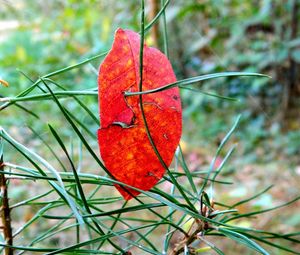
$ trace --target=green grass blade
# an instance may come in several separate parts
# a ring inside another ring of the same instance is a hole
[[[236,148],[236,145],[234,145],[226,154],[224,158],[218,167],[215,171],[215,172],[212,178],[212,182],[215,182],[216,177],[218,176],[227,162],[232,155]]]
[[[15,106],[27,113],[37,119],[41,119],[40,118],[37,114],[23,106],[17,103],[15,103]]]
[[[272,187],[273,188],[274,185],[271,185],[269,186],[263,190],[252,196],[246,199],[240,201],[236,203],[229,207],[234,208],[250,201],[253,200],[269,191]]]
[[[132,96],[148,94],[160,92],[171,88],[176,87],[188,86],[192,84],[211,79],[228,77],[247,76],[251,76],[266,77],[270,78],[269,76],[257,73],[239,72],[224,72],[222,73],[216,73],[198,76],[181,80],[161,87],[150,90],[134,92],[125,92],[125,96]]]
[[[41,198],[45,197],[55,191],[52,189],[48,191],[36,196],[30,198],[17,203],[10,206],[11,209],[26,205],[29,205],[30,203],[31,202]]]
[[[275,210],[289,205],[294,203],[300,199],[300,195],[292,200],[280,205],[270,208],[262,210],[247,213],[236,215],[238,216],[234,216],[226,220],[226,222],[234,220],[240,218],[249,217],[260,214]]]
[[[51,94],[55,102],[61,111],[64,116],[71,126],[76,134],[77,134],[79,138],[85,147],[101,168],[104,170],[107,175],[114,179],[113,175],[112,175],[100,160],[98,157],[89,145],[88,141],[86,140],[73,121],[68,114],[65,109],[60,103],[58,99],[48,85],[44,79],[42,79],[42,81],[47,88]],[[130,190],[127,190],[125,187],[121,186],[124,190],[130,194]]]
[[[0,102],[7,102],[12,103],[21,102],[36,101],[47,100],[51,100],[53,99],[51,93],[42,93],[44,94],[39,94],[29,95],[18,97],[6,97],[0,98]],[[54,94],[59,98],[65,98],[77,96],[91,96],[95,97],[99,94],[97,92],[93,91],[87,91],[84,90],[80,91],[53,91]],[[51,80],[49,79],[44,79],[47,80]]]
[[[94,121],[97,125],[100,125],[99,120],[93,113],[86,105],[86,104],[82,102],[79,98],[74,95],[72,97],[87,113]],[[78,96],[91,96],[98,97],[98,91],[93,89],[93,90],[78,91]],[[74,91],[68,91],[61,85],[51,79],[46,78],[45,80],[50,82],[63,90],[64,92],[69,93],[74,93]]]
[[[181,160],[178,162],[180,162],[183,169],[187,178],[188,178],[189,183],[195,195],[196,193],[197,195],[197,189],[195,184],[194,181],[192,174],[187,165],[184,158],[181,146],[179,144],[179,152]]]
[[[183,190],[180,185],[174,177],[166,164],[162,158],[155,144],[151,134],[145,114],[144,109],[142,94],[139,94],[139,103],[142,117],[145,129],[150,143],[161,164],[165,169],[168,173],[172,181],[183,197],[192,210],[196,211],[196,209],[187,196]],[[141,1],[142,4],[141,19],[141,36],[140,43],[139,64],[139,87],[139,91],[142,92],[143,78],[143,60],[144,38],[144,31],[145,33],[144,24],[144,0]]]
[[[94,60],[105,56],[108,52],[105,52],[87,59],[82,61],[78,63],[52,72],[43,76],[36,81],[29,87],[23,91],[18,94],[17,97],[25,96],[35,89],[42,80],[43,79],[49,78],[60,74],[71,70],[77,68],[90,62]],[[13,102],[6,102],[0,106],[0,111],[2,110],[15,103]]]
[[[38,139],[46,146],[53,156],[58,162],[62,169],[66,172],[67,172],[67,170],[63,163],[55,152],[52,148],[42,137],[42,136],[31,127],[30,126],[28,127],[31,131],[36,137]]]
[[[222,99],[230,101],[238,101],[240,100],[236,98],[223,96],[218,94],[212,93],[197,89],[188,87],[180,86],[178,86],[180,89],[189,90],[194,92],[201,93],[201,94],[213,97],[220,99]]]
[[[109,215],[120,214],[129,212],[133,212],[150,208],[164,207],[165,205],[161,203],[147,203],[149,204],[144,204],[127,207],[114,210],[106,211],[108,212],[95,213],[82,216],[85,218],[96,217],[111,216]]]
[[[224,228],[218,228],[218,231],[231,239],[244,245],[251,249],[252,249],[261,254],[266,255],[270,255],[269,253],[256,243],[244,235],[240,233]]]
[[[198,193],[199,196],[204,190],[208,182],[208,179],[211,173],[214,169],[214,166],[217,158],[225,145],[237,127],[239,123],[241,116],[242,115],[239,115],[236,120],[234,124],[227,134],[225,136],[221,142],[211,163],[210,166],[209,170],[206,176],[206,178],[203,183]],[[212,196],[212,185],[211,187],[211,198]],[[212,183],[213,185],[213,182]]]
[[[220,249],[210,242],[205,239],[204,238],[204,237],[199,236],[198,238],[206,244],[218,254],[220,255],[224,255],[224,254]],[[201,249],[200,251],[201,247],[200,249],[196,249],[196,253],[197,252],[201,253]],[[202,251],[205,252],[205,251],[206,250]]]
[[[166,12],[165,10],[166,6],[163,10],[162,14],[162,18],[163,22],[162,21],[163,38],[163,46],[164,52],[168,59],[169,59],[169,55],[168,38],[167,27],[166,16]],[[164,0],[159,1],[161,2],[161,6],[163,6],[164,8],[166,1]]]
[[[4,139],[10,143],[22,153],[22,154],[27,156],[27,160],[30,157],[40,163],[54,175],[59,184],[59,186],[57,183],[49,181],[52,186],[56,188],[60,195],[62,195],[64,199],[65,199],[72,210],[74,214],[78,220],[80,224],[83,224],[83,220],[76,207],[76,206],[69,196],[68,196],[64,186],[64,184],[60,176],[55,168],[51,166],[48,162],[37,154],[31,151],[21,144],[12,138],[5,130],[0,127],[0,136]],[[43,176],[45,173],[39,168],[42,172]]]
[[[75,178],[76,184],[76,186],[79,192],[81,200],[82,201],[87,212],[90,214],[92,213],[90,209],[86,198],[83,190],[82,185],[79,178],[74,164],[63,142],[53,127],[49,124],[48,126],[49,126],[51,132],[57,141],[64,152],[71,166],[72,171]],[[96,227],[99,231],[103,233],[103,232],[99,225],[94,221],[93,221]]]
[[[291,253],[294,254],[300,255],[300,252],[295,250],[290,249],[290,246],[283,246],[278,244],[274,242],[272,242],[265,240],[265,238],[255,235],[253,235],[249,233],[244,233],[242,234],[250,238],[258,241],[267,245],[268,245],[272,247],[278,248],[278,249],[286,251]],[[299,240],[297,243],[299,244]]]
[[[98,139],[97,138],[95,134],[91,131],[90,130],[87,125],[83,122],[67,109],[64,107],[63,107],[66,114],[68,114],[74,121],[75,122],[94,140]]]
[[[167,234],[166,232],[163,248],[163,253],[166,254],[167,254],[168,249],[170,244],[171,236],[169,233],[171,232],[171,225],[168,225],[167,228]],[[179,145],[175,153],[175,163],[174,170],[177,171],[178,171],[178,163],[179,163],[178,159],[179,149]],[[169,218],[168,216],[169,221],[173,221],[173,217],[172,217],[174,212],[175,212],[172,208],[168,208],[169,210]],[[171,196],[174,196],[175,192],[175,186],[176,185],[172,184],[171,191]]]
[[[71,70],[77,68],[90,62],[97,59],[104,57],[108,52],[108,51],[105,52],[92,57],[88,58],[87,59],[73,65],[71,65],[67,67],[52,72],[43,76],[43,78],[49,78],[60,74]]]

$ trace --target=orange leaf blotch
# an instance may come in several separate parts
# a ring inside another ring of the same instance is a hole
[[[98,82],[99,88],[99,99],[101,127],[98,131],[98,139],[101,156],[107,168],[116,180],[145,191],[149,190],[161,179],[166,171],[160,162],[151,145],[143,121],[138,96],[124,97],[124,91],[138,91],[139,77],[139,58],[140,36],[134,31],[117,29],[112,48],[100,67]],[[143,104],[146,118],[152,138],[166,165],[170,165],[181,136],[182,124],[182,113],[180,97],[178,88],[173,88],[161,92],[143,95]],[[176,81],[172,67],[165,55],[158,50],[145,45],[143,59],[143,90],[153,89]],[[116,187],[127,201],[141,192],[129,189],[129,193],[117,184]]]

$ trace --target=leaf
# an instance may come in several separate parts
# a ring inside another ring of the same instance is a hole
[[[4,87],[8,87],[9,85],[10,84],[6,81],[0,78],[0,84],[4,86]]]
[[[138,96],[125,97],[125,92],[139,92],[139,58],[140,36],[134,31],[118,29],[116,32],[114,42],[111,50],[101,65],[98,78],[99,92],[100,120],[101,126],[97,133],[101,156],[107,168],[116,180],[145,191],[150,189],[161,179],[166,169],[162,166],[149,141],[143,121]],[[155,144],[165,163],[169,166],[180,140],[182,127],[182,113],[180,97],[178,88],[172,88],[158,93],[143,95],[143,106],[148,125]],[[144,45],[143,66],[143,90],[154,89],[176,81],[172,67],[166,56],[158,50]],[[116,187],[127,201],[141,192],[130,189],[129,192],[116,185]]]

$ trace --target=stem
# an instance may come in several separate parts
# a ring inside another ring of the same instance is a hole
[[[191,231],[193,225],[196,223],[198,224],[197,228],[188,236],[190,237],[185,238],[177,243],[175,248],[168,254],[170,255],[178,255],[183,252],[185,247],[187,247],[195,241],[198,237],[198,233],[202,232],[204,228],[204,226],[202,222],[200,221],[195,220],[195,221],[192,225],[190,231]]]
[[[7,181],[4,174],[0,174],[0,181],[1,199],[2,201],[0,211],[1,217],[1,221],[2,225],[1,225],[6,243],[9,246],[4,248],[4,255],[13,255],[13,248],[9,247],[13,245],[12,229],[11,224],[10,210],[9,205],[8,192],[7,185]],[[4,171],[3,155],[0,155],[0,172]]]
[[[289,66],[290,64],[289,71],[289,87],[288,85],[290,92],[289,99],[287,107],[290,110],[293,105],[293,98],[296,93],[297,79],[297,63],[291,56],[291,54],[289,54]],[[294,0],[292,4],[292,8],[291,27],[291,37],[290,39],[291,41],[297,38],[298,26],[298,18],[299,2],[296,0]]]
[[[296,86],[297,88],[297,62],[292,58],[291,54],[291,50],[290,50],[288,58],[289,66],[287,80],[283,90],[282,107],[282,113],[281,115],[283,123],[287,123],[283,121],[287,119],[291,116],[291,111],[290,111],[293,107],[293,102],[296,98],[297,91]],[[298,16],[299,5],[298,0],[293,0],[292,3],[291,15],[290,26],[291,31],[290,40],[291,41],[297,38],[298,26]]]
[[[155,23],[154,23],[152,28],[151,31],[151,36],[153,40],[153,45],[154,47],[159,48],[159,44],[160,40],[159,41],[160,36],[159,29],[159,23],[157,22]],[[159,0],[151,0],[149,1],[150,5],[149,19],[152,20],[153,20],[159,11]]]

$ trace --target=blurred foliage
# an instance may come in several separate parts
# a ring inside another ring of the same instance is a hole
[[[243,112],[244,123],[241,134],[245,144],[246,152],[259,146],[270,147],[269,142],[273,140],[287,141],[290,150],[282,149],[281,153],[291,157],[291,150],[298,156],[300,152],[300,141],[294,137],[299,137],[300,129],[300,96],[299,61],[298,57],[300,44],[298,19],[299,15],[299,1],[261,0],[263,1],[183,1],[178,1],[169,10],[170,33],[172,52],[171,58],[179,76],[187,77],[195,74],[235,70],[256,72],[270,75],[272,79],[246,78],[233,78],[225,80],[212,80],[199,85],[202,90],[225,96],[237,98],[239,102],[232,102],[216,99],[189,91],[183,91],[186,119],[192,118],[197,124],[190,130],[191,136],[202,133],[203,137],[216,137],[226,129],[225,123],[230,122],[237,111]],[[206,114],[196,114],[200,111]],[[292,20],[295,14],[297,19]],[[179,29],[183,27],[187,29]]]
[[[110,8],[110,4],[106,1],[36,1],[16,1],[12,2],[6,1],[1,1],[0,16],[5,36],[1,38],[0,49],[1,77],[10,83],[10,87],[0,91],[0,94],[7,96],[15,95],[32,83],[25,76],[35,81],[39,76],[66,66],[72,65],[101,52],[107,51],[112,40],[114,29],[119,25],[130,23],[133,19],[121,19],[128,12],[136,13],[135,7],[125,4],[116,4],[114,9]],[[83,68],[74,70],[60,77],[65,81],[62,85],[68,88],[96,88],[96,76],[93,71],[99,64],[99,59],[94,67],[90,65]],[[41,126],[50,120],[51,116],[55,116],[55,107],[50,115],[38,116],[45,121],[39,122],[33,117],[27,114],[23,116],[12,112],[6,114],[16,114],[19,119],[7,118],[4,124],[10,127],[27,125],[34,129],[42,130]],[[39,101],[39,109],[45,113],[49,112],[49,105]],[[87,102],[93,102],[94,112],[98,110],[96,100],[89,98]],[[25,103],[27,108],[34,110],[37,104]],[[76,105],[72,101],[69,105],[72,111],[76,111]],[[119,22],[113,25],[115,19]],[[14,28],[9,29],[10,25]],[[25,75],[20,72],[24,71]]]
[[[299,116],[299,97],[293,95],[295,103],[287,110],[283,105],[285,89],[289,84],[289,70],[291,57],[298,64],[300,60],[299,53],[300,39],[291,37],[292,30],[291,19],[295,1],[266,0],[256,1],[196,1],[192,0],[182,1],[173,1],[168,8],[167,17],[169,32],[171,60],[179,78],[221,71],[247,71],[264,73],[274,77],[270,80],[257,78],[233,78],[225,80],[214,80],[200,84],[201,90],[225,96],[237,98],[239,102],[231,102],[188,91],[182,91],[185,109],[185,122],[193,121],[187,133],[186,140],[198,140],[204,137],[213,139],[226,130],[226,124],[230,123],[237,112],[244,112],[244,124],[241,136],[245,143],[246,152],[259,145],[265,146],[262,142],[281,135],[282,128],[286,132],[280,140],[287,140],[290,147],[289,152],[299,153],[300,142],[296,142],[293,138],[299,136],[300,121]],[[14,95],[29,84],[27,79],[18,70],[24,71],[33,81],[40,75],[108,50],[112,40],[114,31],[118,26],[138,30],[138,1],[74,1],[49,1],[20,1],[2,1],[0,12],[3,34],[0,38],[0,57],[1,77],[9,81],[11,85],[5,92],[5,96]],[[66,87],[96,87],[94,72],[98,67],[99,60],[94,65],[68,73],[64,79]],[[155,39],[162,47],[162,38],[152,38],[148,35],[147,41],[151,43]],[[10,22],[15,21],[14,29],[5,29],[5,24]],[[148,1],[147,13],[149,13],[150,3],[161,1]],[[292,113],[287,118],[283,118],[286,112]],[[198,139],[190,139],[196,135]],[[299,83],[299,78],[297,73],[297,83]],[[206,141],[211,145],[211,140]],[[2,88],[0,94],[4,93]]]

